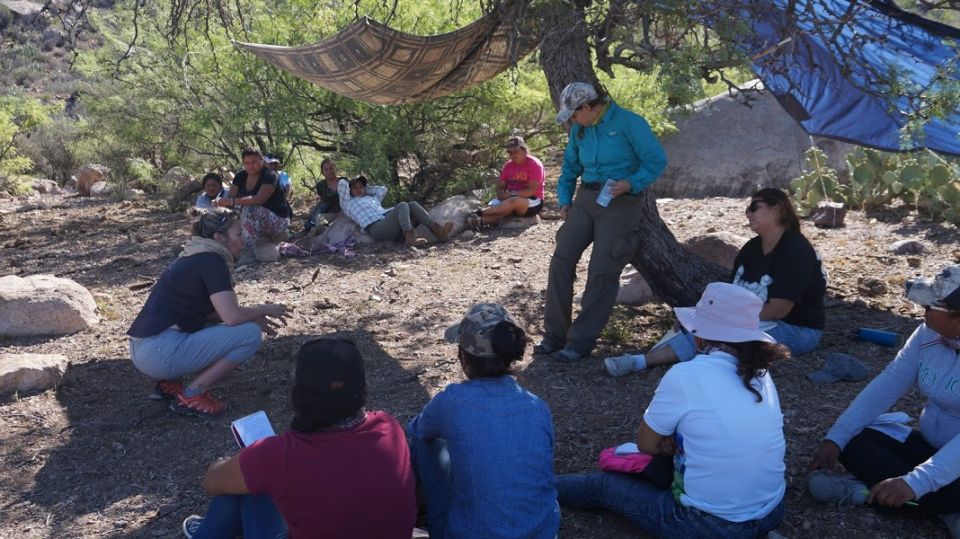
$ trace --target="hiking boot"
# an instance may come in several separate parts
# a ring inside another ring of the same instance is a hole
[[[579,362],[581,360],[586,358],[589,354],[583,354],[569,347],[564,347],[564,348],[554,353],[549,357],[555,361],[569,363]]]
[[[809,473],[807,480],[807,489],[813,498],[821,502],[832,503],[839,505],[863,505],[866,500],[869,490],[864,483],[850,476],[835,474],[819,470]]]
[[[180,381],[159,380],[155,385],[153,392],[148,398],[152,400],[164,400],[164,401],[173,399],[182,392],[183,386]]]
[[[549,355],[559,350],[561,346],[553,344],[545,339],[533,347],[533,355]]]
[[[442,226],[436,223],[433,224],[429,227],[434,236],[436,237],[439,242],[446,242],[450,233],[453,228],[453,222],[445,222]]]
[[[960,513],[950,513],[948,514],[941,514],[937,516],[947,527],[953,539],[960,539]]]
[[[428,243],[426,239],[418,237],[415,230],[409,230],[404,232],[405,242],[406,245],[411,247],[420,248],[425,247]]]
[[[636,367],[636,356],[632,355],[624,355],[622,356],[604,358],[604,366],[607,373],[612,377],[619,377],[627,375],[638,370]]]
[[[204,518],[198,515],[190,515],[182,522],[182,529],[184,534],[187,539],[192,539],[196,534],[202,525]]]
[[[227,408],[226,404],[213,397],[208,390],[192,397],[188,397],[181,393],[177,395],[175,400],[171,404],[171,410],[187,415],[215,417],[221,415]]]

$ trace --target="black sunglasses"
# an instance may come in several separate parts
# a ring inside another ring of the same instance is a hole
[[[768,206],[773,205],[762,200],[752,200],[750,204],[746,209],[746,211],[751,213],[755,212],[759,208],[759,204],[764,204]]]

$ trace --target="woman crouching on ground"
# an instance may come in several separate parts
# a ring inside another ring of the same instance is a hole
[[[770,364],[788,356],[788,350],[759,329],[760,298],[738,286],[725,283],[710,283],[695,308],[675,308],[678,320],[695,338],[699,354],[687,362],[677,364],[665,373],[640,423],[636,444],[641,451],[655,457],[648,466],[664,467],[661,477],[672,477],[672,488],[659,488],[642,476],[604,471],[590,474],[558,476],[556,482],[560,506],[589,509],[606,509],[626,517],[646,533],[658,537],[701,537],[748,538],[762,537],[779,525],[785,514],[785,480],[783,418],[776,389],[767,369]]]
[[[231,211],[220,210],[203,214],[193,226],[193,235],[186,243],[180,257],[167,268],[153,287],[145,304],[129,329],[131,357],[136,368],[157,381],[152,398],[173,400],[170,406],[173,410],[193,415],[220,415],[227,406],[212,396],[207,389],[229,372],[252,357],[260,347],[262,330],[272,335],[277,323],[290,316],[288,308],[281,304],[262,304],[246,307],[239,305],[231,275],[233,265],[242,248],[241,224]],[[180,379],[194,373],[198,373],[185,388]]]

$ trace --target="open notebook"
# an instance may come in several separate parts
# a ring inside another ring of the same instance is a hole
[[[261,410],[252,414],[243,417],[236,420],[231,423],[231,429],[239,446],[242,448],[247,446],[260,439],[275,435],[275,433],[265,412]]]

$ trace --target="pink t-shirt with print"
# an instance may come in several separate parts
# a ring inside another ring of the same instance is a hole
[[[507,161],[503,167],[500,176],[500,182],[506,185],[507,191],[520,191],[528,188],[529,183],[533,181],[537,188],[535,196],[542,199],[544,195],[544,189],[545,173],[543,165],[537,158],[527,155],[526,159],[522,165],[515,164],[512,160]]]

